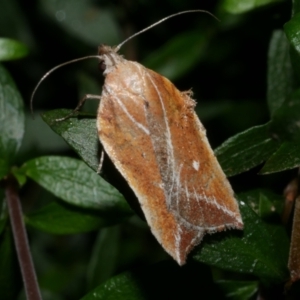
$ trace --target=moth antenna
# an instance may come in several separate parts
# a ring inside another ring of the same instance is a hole
[[[43,76],[39,81],[35,87],[31,95],[30,102],[30,108],[32,116],[33,118],[33,99],[37,90],[43,81],[53,72],[59,68],[69,64],[84,60],[86,59],[95,58],[99,59],[100,57],[97,55],[89,55],[91,56],[87,56],[71,60],[60,64],[54,67],[46,73]]]
[[[147,27],[132,35],[126,39],[124,41],[114,48],[115,53],[116,52],[127,42],[133,38],[150,29],[169,19],[182,14],[200,12],[205,13],[211,16],[217,20],[220,21],[217,17],[208,11],[204,10],[185,10],[187,11],[182,11],[168,16],[158,21]],[[43,81],[53,72],[59,68],[69,64],[84,60],[86,59],[95,58],[99,59],[101,57],[97,55],[89,55],[91,56],[87,56],[71,60],[58,65],[53,68],[43,75],[43,76],[39,81],[35,87],[31,95],[30,102],[30,108],[32,116],[33,116],[33,99],[36,93],[36,92]]]
[[[117,52],[118,52],[123,45],[133,38],[150,29],[165,21],[169,19],[177,16],[183,14],[189,13],[193,13],[200,12],[208,14],[214,18],[218,21],[220,21],[217,17],[208,11],[204,10],[185,10],[187,11],[182,11],[168,16],[163,18],[149,26],[132,35],[126,39],[113,49]]]

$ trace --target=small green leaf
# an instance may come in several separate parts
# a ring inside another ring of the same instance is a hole
[[[266,208],[270,214],[270,210],[275,214],[281,216],[284,206],[284,198],[282,195],[278,195],[271,191],[266,189],[255,189],[250,192],[246,192],[245,194],[240,194],[240,197],[245,198],[247,199],[247,203],[251,208],[259,217],[264,218],[264,213]],[[269,204],[272,204],[270,208]],[[265,203],[260,203],[263,201]],[[267,202],[268,204],[267,206],[266,204]],[[263,209],[264,211],[261,210]]]
[[[273,136],[275,136],[282,141],[288,140],[298,142],[300,138],[300,113],[299,115],[300,107],[300,89],[296,89],[293,93],[281,106],[279,109],[277,109],[272,118],[272,121],[270,125],[270,130]]]
[[[300,12],[300,2],[298,1],[293,1],[292,4],[292,15],[293,17],[296,13]]]
[[[191,263],[181,267],[172,261],[165,261],[140,270],[122,273],[110,279],[80,299],[83,300],[92,300],[96,299],[107,300],[140,300],[155,299],[159,300],[172,299],[198,299],[197,295],[209,295],[209,299],[221,299],[221,294],[213,283],[210,270],[206,265]]]
[[[117,262],[117,258],[121,248],[120,241],[120,229],[117,225],[113,227],[105,228],[100,231],[94,246],[92,255],[89,263],[88,270],[88,289],[94,288],[111,277],[116,270]]]
[[[100,214],[95,211],[85,209],[58,202],[53,202],[38,210],[25,216],[26,224],[43,231],[54,234],[75,234],[83,232],[86,232],[100,228],[109,226],[122,221],[125,220],[119,217],[114,218],[110,215],[106,216]]]
[[[265,195],[261,194],[259,198],[259,216],[263,219],[267,219],[273,216],[273,214],[276,209],[272,202],[272,201],[269,200]]]
[[[166,77],[171,80],[176,79],[183,75],[191,69],[201,58],[208,43],[208,39],[206,35],[197,30],[193,32],[186,32],[181,34],[177,34],[172,40],[167,42],[164,46],[160,47],[157,51],[152,52],[150,56],[143,61],[143,65],[147,66],[148,68],[152,69]],[[182,53],[186,53],[183,57]]]
[[[222,5],[224,9],[228,12],[233,14],[237,14],[247,12],[255,9],[262,6],[268,5],[268,4],[281,2],[282,0],[233,0],[224,0]]]
[[[19,59],[24,57],[28,55],[29,50],[28,49],[23,43],[7,38],[0,38],[0,61],[5,61]]]
[[[266,163],[260,173],[265,174],[272,173],[294,168],[300,166],[300,117],[299,113],[300,109],[300,89],[298,89],[288,98],[274,114],[272,120],[270,124],[270,130],[273,136],[275,136],[282,141],[280,145],[268,159]]]
[[[231,231],[227,233],[221,233],[206,237],[202,247],[194,255],[194,259],[201,262],[224,269],[240,273],[252,274],[258,277],[265,283],[276,282],[282,282],[288,277],[287,262],[288,257],[289,241],[285,230],[282,225],[270,224],[262,221],[256,213],[248,206],[249,198],[253,197],[251,190],[250,192],[242,194],[238,197],[240,201],[240,209],[244,225],[244,231]]]
[[[46,189],[58,197],[69,203],[80,207],[97,209],[103,212],[107,212],[112,211],[116,214],[126,215],[131,211],[127,203],[119,192],[93,171],[83,162],[79,160],[66,157],[50,156],[30,160],[21,167],[21,169],[24,173]]]
[[[6,174],[13,163],[14,158],[21,144],[24,132],[24,119],[23,102],[21,97],[12,79],[6,70],[0,65],[0,179]]]
[[[287,38],[282,30],[277,30],[273,32],[273,34],[270,43],[268,55],[268,72],[267,99],[271,115],[280,107],[290,94],[292,90],[292,67],[290,59],[289,44]]]
[[[283,142],[278,149],[267,161],[263,168],[260,170],[260,174],[268,174],[282,171],[295,168],[300,166],[300,142],[288,141],[287,142]]]
[[[300,53],[300,13],[296,13],[292,18],[291,20],[287,22],[284,26],[284,30],[291,45],[298,53],[299,55]]]
[[[253,299],[250,297],[253,297],[258,291],[258,282],[256,281],[245,281],[223,280],[219,280],[218,279],[217,284],[225,294],[225,299],[232,300],[246,300]]]
[[[249,129],[230,138],[214,151],[218,159],[218,160],[227,176],[232,176],[248,170],[260,164],[269,158],[274,151],[280,146],[279,142],[272,138],[269,133],[269,124],[258,126],[256,126]]]
[[[299,32],[300,28],[300,5],[299,1],[293,1],[292,10],[292,16],[291,20],[287,22],[284,26],[284,30],[287,37],[291,45],[290,55],[293,68],[297,83],[298,81],[299,83],[300,75],[300,55],[299,57],[300,46],[299,42],[300,42]]]
[[[47,112],[44,114],[42,116],[45,122],[72,147],[85,162],[95,171],[97,171],[99,164],[100,160],[99,159],[100,155],[99,146],[99,140],[96,127],[96,118],[85,118],[81,119],[79,116],[71,117],[61,122],[57,122],[54,120],[67,116],[72,110],[61,109]]]
[[[22,186],[26,183],[27,179],[26,175],[22,172],[21,173],[17,167],[13,167],[11,170],[12,173],[17,180],[20,186]]]

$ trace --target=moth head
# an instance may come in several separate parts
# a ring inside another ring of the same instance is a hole
[[[122,62],[123,58],[117,52],[117,48],[114,48],[103,44],[98,47],[98,55],[100,60],[99,65],[99,69],[103,71],[103,75],[105,75],[111,72],[115,67],[118,63]]]

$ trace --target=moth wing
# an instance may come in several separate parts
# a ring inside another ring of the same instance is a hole
[[[195,102],[190,98],[189,93],[180,93],[169,80],[150,70],[146,74],[146,84],[148,93],[144,97],[153,99],[147,108],[146,114],[150,132],[154,147],[156,156],[164,184],[168,207],[178,219],[188,227],[201,230],[210,233],[227,228],[242,228],[242,223],[238,205],[230,185],[217,160],[208,142],[205,130],[194,111]]]
[[[153,234],[171,256],[180,264],[184,264],[187,255],[195,245],[199,243],[206,232],[212,232],[230,227],[242,228],[242,224],[237,204],[234,198],[233,193],[207,141],[204,130],[193,110],[193,101],[185,94],[179,92],[169,80],[137,63],[122,60],[106,77],[98,113],[97,123],[99,136],[105,150],[117,168],[130,185],[137,197]]]

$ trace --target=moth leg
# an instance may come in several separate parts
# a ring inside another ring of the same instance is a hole
[[[97,95],[90,94],[86,94],[79,102],[75,109],[69,113],[69,114],[64,117],[56,119],[55,120],[56,122],[60,122],[65,120],[69,118],[74,115],[77,111],[79,111],[81,107],[82,107],[86,100],[90,99],[94,99],[101,100],[101,96]]]
[[[104,152],[102,149],[101,154],[98,168],[97,169],[97,174],[100,174],[103,164],[104,158]]]

